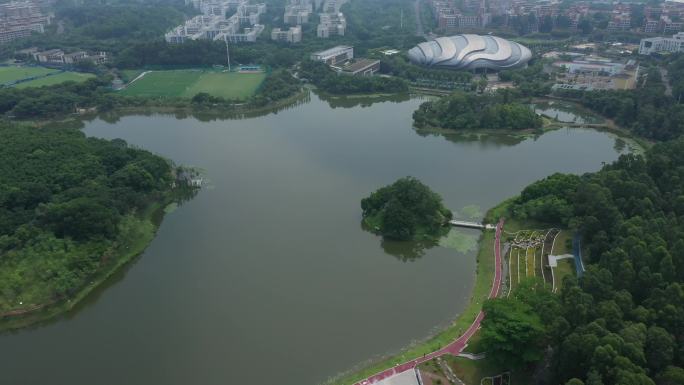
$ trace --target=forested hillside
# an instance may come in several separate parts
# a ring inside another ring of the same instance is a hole
[[[529,308],[536,313],[534,327],[542,326],[542,333],[530,333],[532,340],[523,342],[524,348],[551,346],[551,383],[621,385],[684,384],[684,289],[681,283],[684,279],[684,139],[654,145],[644,156],[626,155],[599,172],[580,177],[557,174],[527,187],[513,203],[511,211],[514,216],[577,229],[582,236],[588,266],[582,280],[567,279],[559,296],[551,296],[538,303],[521,305],[519,311],[529,316]],[[539,360],[544,353],[538,350],[536,356]]]
[[[123,140],[109,141],[85,137],[80,131],[65,129],[45,129],[4,125],[0,129],[0,239],[0,314],[17,309],[23,309],[50,303],[75,293],[103,267],[116,261],[118,248],[132,242],[147,225],[138,215],[152,203],[166,199],[172,183],[172,167],[166,160],[145,151],[128,147]]]

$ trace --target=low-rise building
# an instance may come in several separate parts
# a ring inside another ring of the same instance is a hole
[[[364,59],[357,59],[350,63],[342,67],[335,68],[342,74],[348,75],[363,76],[370,76],[374,74],[380,70],[380,60],[368,59],[362,58]]]
[[[643,28],[643,32],[648,33],[656,33],[659,31],[660,25],[660,20],[646,19],[645,19]]]
[[[631,27],[631,18],[630,14],[626,13],[622,13],[618,14],[612,15],[612,19],[608,22],[607,30],[612,32],[617,31],[628,31]]]
[[[283,30],[279,28],[272,29],[271,34],[271,39],[275,41],[281,41],[291,43],[296,43],[301,42],[302,38],[302,31],[301,26],[298,25],[294,27],[291,27],[287,30]]]
[[[49,24],[51,20],[51,16],[44,14],[38,4],[32,1],[11,1],[6,3],[0,4],[0,43],[6,43],[16,39],[30,36],[32,32],[44,33],[44,27]]]
[[[642,55],[650,55],[654,53],[664,52],[675,53],[684,51],[684,32],[680,32],[670,37],[660,37],[641,39],[638,53]]]
[[[556,67],[565,69],[565,72],[557,75],[557,82],[552,89],[600,90],[631,89],[635,88],[639,71],[639,67],[635,60],[621,61],[616,61],[605,58],[590,56],[586,56],[577,58],[571,61],[559,61],[552,64]]]
[[[283,20],[285,24],[296,25],[307,24],[313,11],[313,5],[310,0],[290,0],[286,6]]]
[[[33,59],[41,63],[63,63],[64,53],[61,49],[52,49],[50,50],[37,52],[33,53]]]
[[[264,26],[259,23],[260,15],[266,12],[266,5],[262,3],[258,4],[251,4],[246,0],[190,0],[194,7],[203,13],[194,17],[165,34],[165,40],[170,43],[182,43],[188,40],[208,39],[213,40],[222,40],[233,43],[248,42],[255,42],[257,38],[264,30]],[[226,17],[226,12],[235,11],[230,17]]]
[[[597,76],[602,74],[609,75],[614,75],[621,72],[624,68],[624,64],[611,61],[610,59],[591,57],[584,57],[571,61],[560,61],[553,63],[554,66],[566,69],[569,74],[589,74]]]
[[[86,59],[89,55],[84,51],[79,51],[71,53],[63,55],[63,60],[64,64],[73,64],[79,61]]]
[[[289,9],[285,11],[284,18],[284,23],[290,25],[300,25],[309,23],[309,18],[312,12],[304,10],[300,10],[295,8],[296,9]]]
[[[317,36],[320,38],[327,38],[331,36],[344,36],[346,29],[346,19],[342,13],[324,13],[319,15],[320,19],[320,23],[317,27]]]
[[[31,54],[34,60],[43,64],[59,66],[72,65],[82,61],[91,61],[95,64],[104,64],[107,60],[107,54],[104,52],[99,52],[90,54],[85,51],[78,51],[71,53],[66,53],[60,49],[52,49],[45,51],[35,51]]]
[[[311,60],[323,62],[329,65],[335,65],[346,62],[354,58],[353,46],[347,46],[341,45],[335,47],[314,53],[310,55]]]
[[[679,21],[674,21],[669,18],[662,17],[662,27],[663,33],[667,34],[670,33],[677,33],[683,30],[684,24],[684,23],[683,23]]]

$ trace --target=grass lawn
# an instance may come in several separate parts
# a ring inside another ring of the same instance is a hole
[[[191,98],[202,91],[215,96],[233,99],[245,99],[254,94],[261,83],[266,77],[266,73],[226,73],[214,71],[188,70],[176,70],[172,71],[152,71],[120,92],[126,95],[133,95],[151,97],[178,97]],[[131,71],[127,71],[123,73],[132,80],[137,74]]]
[[[57,70],[40,67],[27,67],[9,66],[4,67],[0,67],[0,84],[11,82],[22,79],[38,76],[43,76],[49,73],[57,72]]]
[[[534,268],[535,276],[542,277],[542,247],[535,249],[534,264]]]
[[[192,85],[182,96],[190,98],[201,92],[205,92],[215,96],[222,97],[228,99],[245,99],[253,95],[266,77],[266,73],[239,73],[207,72],[202,75],[195,84]]]
[[[562,287],[562,283],[565,276],[575,276],[576,274],[574,259],[568,258],[570,259],[563,259],[558,261],[558,264],[554,271],[555,285],[558,291]]]
[[[139,75],[145,71],[142,70],[122,70],[120,71],[122,80],[127,83],[131,81],[137,77]]]
[[[62,83],[67,81],[71,81],[82,82],[90,78],[96,77],[95,75],[88,73],[67,72],[63,72],[55,75],[48,76],[41,78],[25,82],[20,83],[15,86],[17,88],[21,88],[38,87],[52,85]]]
[[[526,265],[525,267],[526,277],[530,277],[534,276],[535,272],[534,267],[534,261],[536,249],[534,248],[528,248],[526,251],[526,260],[525,258]]]
[[[519,283],[518,271],[519,267],[518,261],[519,257],[519,248],[511,248],[509,255],[509,293],[512,293],[518,285]]]
[[[572,254],[572,233],[567,230],[562,230],[557,236],[554,243],[552,253],[554,255]]]
[[[126,95],[130,95],[152,97],[180,97],[199,79],[202,73],[201,71],[155,71],[149,73],[120,92]]]

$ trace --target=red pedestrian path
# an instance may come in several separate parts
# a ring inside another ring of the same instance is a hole
[[[485,315],[483,311],[480,311],[476,318],[466,331],[459,337],[445,347],[421,357],[398,365],[369,377],[353,385],[366,385],[371,384],[405,371],[410,370],[422,363],[443,355],[449,354],[456,356],[461,353],[470,339],[480,327],[481,322]],[[494,252],[495,260],[495,272],[492,287],[488,298],[494,298],[498,296],[500,289],[502,275],[501,252],[500,243],[504,220],[502,217],[496,227]]]

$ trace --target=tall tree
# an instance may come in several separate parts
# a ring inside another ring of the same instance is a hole
[[[544,342],[546,330],[539,317],[530,306],[517,299],[494,299],[486,301],[483,307],[486,315],[482,323],[482,345],[489,358],[503,367],[515,368],[522,368],[529,364],[537,362],[543,357]]]

